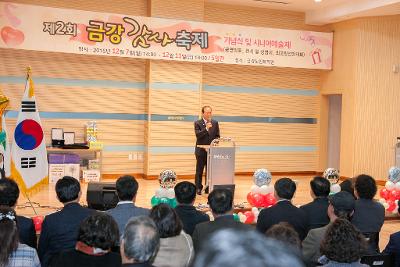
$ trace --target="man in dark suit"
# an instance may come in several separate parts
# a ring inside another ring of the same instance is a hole
[[[349,220],[354,213],[355,201],[353,197],[350,193],[345,191],[342,191],[329,196],[329,203],[327,211],[327,215],[328,215],[331,223],[324,226],[319,228],[311,229],[302,243],[302,250],[304,258],[309,264],[313,266],[318,265],[318,260],[321,256],[320,251],[320,247],[323,239],[330,225],[332,223],[338,218]]]
[[[281,178],[276,182],[274,186],[275,192],[275,197],[278,201],[274,206],[261,210],[260,215],[259,213],[257,224],[257,230],[264,233],[272,226],[281,222],[288,222],[296,231],[299,235],[299,239],[303,240],[307,234],[308,228],[308,222],[306,213],[292,204],[291,201],[293,197],[296,190],[296,183],[289,178]]]
[[[2,178],[0,181],[0,206],[7,206],[13,209],[15,209],[17,201],[19,197],[20,191],[18,186],[15,181],[8,178]],[[19,234],[19,242],[25,244],[33,248],[36,248],[36,243],[37,241],[35,228],[32,219],[22,216],[17,216],[17,223]]]
[[[196,138],[196,146],[195,150],[196,162],[196,167],[195,182],[197,189],[197,194],[200,195],[203,188],[202,181],[203,172],[204,168],[207,164],[207,153],[205,149],[197,146],[200,145],[209,145],[215,139],[220,137],[219,125],[217,121],[212,119],[212,108],[209,106],[203,106],[202,109],[202,118],[194,122],[194,126]]]
[[[327,214],[327,209],[329,205],[328,198],[330,191],[330,183],[325,177],[315,176],[310,182],[310,193],[313,199],[313,201],[307,204],[300,207],[300,209],[304,211],[307,214],[309,226],[309,229],[319,228],[324,226],[329,223],[329,218]]]
[[[201,248],[202,244],[208,240],[212,233],[222,229],[230,229],[248,231],[253,230],[250,226],[234,220],[233,213],[233,195],[231,190],[227,189],[215,189],[209,194],[208,198],[208,202],[210,206],[212,213],[214,217],[214,221],[206,222],[201,223],[196,226],[192,236],[193,243],[195,251],[197,251]]]
[[[395,265],[393,266],[398,267],[400,267],[400,231],[390,235],[390,239],[383,252],[394,256]],[[400,207],[399,210],[400,212]]]
[[[183,224],[183,229],[187,234],[192,235],[196,225],[202,222],[206,222],[210,220],[209,216],[206,214],[197,210],[193,205],[196,197],[196,186],[192,183],[185,181],[177,184],[174,189],[176,197],[178,204],[175,208],[175,212],[176,211]]]
[[[116,207],[107,211],[107,213],[111,215],[114,218],[118,225],[120,233],[123,233],[125,226],[129,219],[136,216],[145,215],[149,215],[149,210],[144,208],[138,207],[135,204],[136,197],[139,185],[135,178],[129,175],[126,175],[119,178],[116,182],[116,189],[119,201]]]
[[[81,222],[95,211],[93,210],[82,207],[79,203],[81,192],[79,181],[74,178],[69,176],[66,176],[57,181],[55,188],[58,200],[63,203],[64,206],[62,210],[46,216],[43,222],[41,234],[39,239],[38,252],[42,267],[48,267],[51,263],[62,250],[73,249],[77,241],[79,227]]]
[[[377,190],[376,182],[374,178],[368,175],[363,174],[356,177],[355,182],[355,188],[354,192],[357,199],[355,203],[355,209],[354,214],[351,221],[353,225],[357,227],[360,232],[369,239],[369,252],[379,252],[379,234],[384,222],[385,214],[385,209],[382,204],[377,201],[373,199],[376,194]]]

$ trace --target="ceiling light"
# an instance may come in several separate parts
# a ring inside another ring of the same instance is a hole
[[[313,0],[318,3],[323,1],[321,0]]]

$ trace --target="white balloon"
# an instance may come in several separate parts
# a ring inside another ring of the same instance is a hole
[[[340,185],[336,184],[332,184],[334,185],[331,185],[331,189],[330,189],[332,193],[337,193],[341,191],[341,189]]]
[[[395,189],[399,191],[400,189],[400,182],[396,182],[398,183],[395,183]]]
[[[385,209],[386,211],[389,206],[389,204],[385,202],[384,204],[383,202],[383,205]]]
[[[262,185],[260,188],[260,193],[264,195],[268,194],[269,192],[269,186],[267,185]]]
[[[260,212],[259,211],[257,207],[253,207],[251,211],[254,213],[256,212]]]
[[[395,184],[393,182],[389,181],[387,181],[385,185],[385,188],[389,190],[393,190],[395,188]]]
[[[244,223],[245,222],[247,218],[244,214],[240,214],[239,216],[240,222]]]
[[[162,190],[162,188],[158,188],[155,192],[155,196],[159,198],[161,198]]]
[[[166,198],[168,195],[168,190],[165,188],[160,188],[160,198]]]
[[[251,188],[251,192],[253,193],[257,193],[260,194],[261,192],[261,188],[259,186],[255,185],[254,184]]]
[[[173,188],[169,188],[168,190],[167,188],[167,196],[170,200],[171,199],[175,198],[175,193]]]
[[[386,200],[382,198],[381,199],[380,197],[379,202],[382,204],[386,203]]]

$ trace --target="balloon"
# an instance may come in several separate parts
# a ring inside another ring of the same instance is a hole
[[[177,204],[176,198],[171,198],[173,199],[169,199],[169,205],[173,208],[174,208],[178,205]]]
[[[392,212],[395,210],[397,205],[396,204],[394,201],[388,201],[388,206],[387,211]]]
[[[253,194],[252,198],[253,196],[254,206],[257,207],[263,207],[264,200],[264,196],[260,194],[255,193],[257,194]]]
[[[398,167],[392,167],[389,169],[388,180],[394,183],[398,183],[400,180],[400,168]]]
[[[151,206],[153,207],[159,204],[160,204],[160,198],[159,198],[155,196],[154,195],[151,199]]]
[[[239,216],[237,215],[239,214],[234,213],[233,216],[234,220],[239,222],[240,220]]]
[[[160,203],[169,204],[169,199],[165,197],[164,197],[160,199]]]
[[[175,192],[173,188],[169,188],[168,190],[167,188],[167,195],[166,193],[167,197],[167,198],[171,199],[175,198]]]
[[[400,199],[400,191],[398,191],[394,189],[390,191],[390,197],[389,199],[393,201]]]
[[[400,182],[396,182],[398,183],[395,183],[395,189],[399,191],[400,191]]]
[[[251,188],[251,192],[254,193],[260,193],[260,187],[259,187],[256,185],[252,185]]]
[[[163,189],[162,188],[158,188],[155,192],[155,196],[159,198],[163,197],[162,196],[162,191]]]
[[[243,214],[246,216],[246,220],[244,222],[245,224],[249,224],[253,223],[253,222],[255,218],[254,214],[250,211],[247,211]]]
[[[271,183],[272,177],[271,173],[266,169],[258,169],[254,172],[253,176],[254,182],[257,186],[261,187],[263,185],[268,185]]]
[[[330,188],[330,191],[335,194],[336,193],[340,192],[341,190],[341,188],[339,184],[332,184]]]
[[[267,193],[271,193],[272,186],[266,185],[262,185],[260,188],[260,193],[264,195],[269,194]]]
[[[34,216],[36,217],[32,217],[33,222],[34,224],[35,230],[36,232],[41,231],[42,227],[42,225],[44,218],[43,216]]]
[[[389,190],[393,190],[395,186],[393,182],[389,181],[387,181],[385,185],[385,188]]]
[[[274,194],[271,193],[267,194],[264,198],[265,207],[274,206],[272,205],[276,204],[276,200],[273,195]]]
[[[381,188],[380,195],[383,199],[387,200],[389,199],[391,194],[389,190],[385,188],[383,188],[382,190]]]
[[[251,192],[250,191],[247,195],[247,199],[248,203],[252,206],[254,206],[253,193]]]

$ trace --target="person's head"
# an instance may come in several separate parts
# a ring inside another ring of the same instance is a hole
[[[232,212],[233,204],[233,194],[231,190],[227,189],[221,189],[215,189],[209,194],[208,199],[208,203],[211,209],[214,216],[214,217],[217,216],[231,213]]]
[[[293,197],[296,190],[296,186],[295,182],[292,179],[288,178],[281,178],[274,183],[275,197],[279,199],[284,199],[291,200]]]
[[[176,199],[179,204],[193,204],[195,200],[196,196],[196,187],[193,183],[185,181],[179,183],[174,187],[175,195]]]
[[[255,231],[240,231],[228,229],[218,231],[212,235],[208,242],[205,243],[197,254],[192,267],[215,267],[224,266],[247,267],[251,266],[264,267],[300,267],[304,266],[300,255],[294,250],[278,241],[266,237]]]
[[[312,196],[315,197],[326,197],[329,195],[330,191],[330,182],[325,178],[320,176],[316,176],[310,181],[310,185]]]
[[[210,106],[206,105],[207,106],[203,106],[201,110],[202,112],[202,116],[205,120],[210,121],[212,116],[212,108]]]
[[[363,174],[356,176],[355,183],[355,193],[356,197],[363,199],[368,199],[372,200],[377,192],[377,188],[375,179],[368,175]]]
[[[18,229],[16,223],[16,214],[14,210],[9,207],[3,206],[0,209],[0,238],[1,242],[0,251],[0,266],[7,266],[8,260],[11,253],[17,249],[19,241],[19,234]]]
[[[349,178],[347,179],[341,183],[340,182],[341,191],[345,191],[350,193],[354,198],[356,198],[354,192],[354,178]]]
[[[139,187],[138,183],[134,177],[129,175],[125,175],[121,177],[116,181],[116,189],[119,200],[124,201],[134,201]]]
[[[70,202],[79,202],[79,200],[81,192],[80,184],[78,180],[70,176],[64,176],[64,177],[57,181],[55,188],[57,196],[57,197],[61,203],[66,204]]]
[[[153,207],[150,212],[149,216],[155,223],[157,227],[160,238],[165,238],[177,236],[181,233],[183,227],[182,223],[175,210],[166,204],[160,204]]]
[[[7,178],[2,178],[4,179],[0,179],[0,206],[4,206],[13,207],[15,206],[19,197],[20,192],[19,188],[17,184],[14,180]]]
[[[350,220],[350,219],[354,212],[355,204],[355,200],[351,194],[345,191],[341,191],[335,194],[334,194],[329,197],[329,203],[328,210],[327,212],[330,219],[332,221],[336,220],[336,218],[340,218]]]
[[[150,261],[154,258],[157,253],[159,247],[160,241],[158,231],[156,226],[153,220],[147,216],[137,216],[130,219],[125,227],[121,242],[120,248],[121,252],[122,263],[142,263]]]
[[[321,254],[326,256],[330,260],[343,263],[349,263],[354,262],[359,260],[365,251],[367,246],[366,240],[362,234],[347,220],[339,218],[332,223],[328,228],[320,247]]]
[[[119,239],[119,233],[118,226],[114,219],[109,215],[103,212],[96,212],[84,220],[83,220],[80,226],[77,240],[82,242],[91,247],[99,248],[105,250],[109,250],[113,247],[118,245]]]
[[[276,224],[267,230],[266,235],[266,236],[282,242],[287,245],[293,246],[297,249],[301,250],[301,242],[298,234],[290,224],[286,222],[281,222],[278,224]]]

